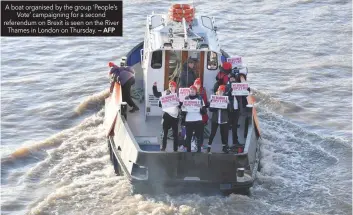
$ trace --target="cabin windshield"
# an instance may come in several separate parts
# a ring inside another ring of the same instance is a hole
[[[203,59],[205,55],[205,52],[193,51],[169,50],[165,50],[165,83],[165,88],[169,87],[168,86],[169,81],[172,80],[179,84],[180,80],[180,76],[186,65],[188,58],[192,58],[196,60],[195,66],[194,70],[195,69],[197,77],[203,78],[204,64],[205,59]]]

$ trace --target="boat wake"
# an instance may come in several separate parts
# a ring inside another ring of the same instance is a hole
[[[109,97],[109,89],[107,89],[100,92],[88,97],[77,106],[74,111],[77,115],[81,115],[82,113],[88,109],[90,109],[93,107],[97,107],[97,106],[101,107],[107,97]]]
[[[8,175],[1,185],[6,189],[6,185],[17,184],[18,189],[7,192],[5,196],[8,201],[2,203],[2,208],[4,212],[23,210],[30,214],[39,214],[57,212],[61,214],[135,214],[143,212],[150,214],[234,214],[284,214],[331,213],[330,205],[335,205],[335,214],[349,214],[353,208],[351,204],[352,198],[351,193],[344,190],[351,185],[351,156],[352,149],[348,140],[329,137],[322,137],[303,128],[266,108],[264,103],[258,102],[258,113],[261,123],[262,136],[261,145],[261,169],[249,196],[235,195],[224,197],[217,195],[206,196],[198,194],[184,194],[173,196],[163,194],[155,195],[148,194],[144,195],[131,194],[131,186],[128,180],[123,177],[116,176],[109,159],[103,125],[104,109],[86,119],[77,126],[63,131],[40,143],[18,150],[10,156],[13,162],[26,158],[32,158],[41,154],[28,172],[22,172],[17,164],[14,169],[4,161],[2,172]],[[258,100],[264,99],[260,92]]]

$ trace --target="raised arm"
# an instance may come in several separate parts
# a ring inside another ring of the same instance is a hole
[[[157,83],[156,81],[153,85],[152,91],[153,89],[153,95],[158,98],[159,98],[163,95],[162,94],[161,92],[158,92],[157,87]]]

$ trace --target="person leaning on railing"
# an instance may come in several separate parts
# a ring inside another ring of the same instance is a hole
[[[172,128],[173,134],[173,151],[176,152],[178,151],[178,128],[179,114],[179,110],[180,106],[176,107],[172,107],[162,109],[164,113],[162,117],[163,119],[163,125],[162,123],[163,131],[163,137],[161,151],[165,151],[167,143],[168,131],[171,127]],[[177,93],[176,89],[177,85],[175,81],[170,81],[169,84],[169,89],[166,90],[162,92],[163,93],[157,91],[157,83],[156,81],[153,85],[153,93],[155,97],[159,98],[162,96],[173,94],[173,93]],[[159,100],[159,106],[163,108],[161,103]]]
[[[135,83],[135,71],[130,67],[125,67],[123,66],[119,67],[113,63],[109,61],[109,66],[111,69],[109,73],[109,75],[113,75],[113,79],[112,83],[113,87],[116,81],[119,81],[121,86],[122,86],[122,101],[127,103],[132,108],[129,112],[133,113],[134,112],[139,110],[139,108],[134,102],[132,99],[131,94],[131,88]],[[112,91],[112,87],[111,87],[111,93]]]

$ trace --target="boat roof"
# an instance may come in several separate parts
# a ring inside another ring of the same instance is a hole
[[[147,26],[146,37],[148,37],[148,45],[144,48],[146,48],[150,51],[161,50],[183,50],[202,51],[207,50],[216,52],[220,53],[221,49],[218,38],[215,25],[215,21],[213,17],[205,16],[195,16],[192,22],[188,23],[184,20],[181,22],[176,22],[170,19],[167,14],[154,14],[147,16]]]

